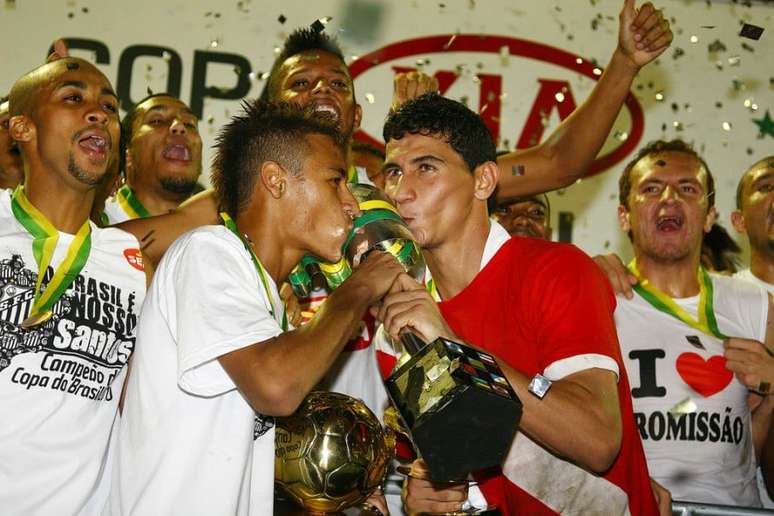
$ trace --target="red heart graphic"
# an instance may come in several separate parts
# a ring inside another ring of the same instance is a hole
[[[676,363],[676,367],[679,374],[686,384],[705,397],[711,396],[723,390],[733,380],[733,373],[725,367],[726,359],[722,356],[718,355],[710,357],[706,362],[699,354],[688,352],[680,355]]]

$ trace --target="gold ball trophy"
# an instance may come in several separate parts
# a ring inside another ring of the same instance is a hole
[[[277,418],[275,434],[275,483],[305,514],[331,514],[355,507],[364,502],[383,482],[387,468],[394,454],[394,436],[391,431],[383,428],[378,419],[360,400],[339,393],[316,391],[309,394],[297,411],[289,417]],[[299,514],[298,509],[277,507],[275,514]]]

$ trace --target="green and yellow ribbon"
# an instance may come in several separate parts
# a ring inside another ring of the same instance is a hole
[[[88,218],[81,226],[67,250],[63,261],[55,270],[54,275],[43,292],[41,288],[43,279],[51,263],[59,237],[59,232],[53,225],[27,198],[22,185],[16,188],[12,196],[11,207],[15,218],[33,237],[32,249],[34,258],[38,266],[38,274],[33,304],[28,316],[22,323],[22,328],[29,328],[45,322],[51,317],[53,306],[72,283],[83,268],[89,256],[91,247],[91,229]]]
[[[268,274],[255,253],[247,238],[240,233],[234,220],[226,212],[221,212],[220,216],[224,223],[225,227],[240,239],[251,258],[259,277],[269,303],[268,307],[271,317],[276,319],[274,305],[274,300],[269,285]],[[281,326],[283,331],[288,331],[287,311],[283,311]]]
[[[647,279],[642,277],[637,267],[636,260],[632,260],[628,266],[633,275],[637,278],[638,282],[633,288],[641,297],[655,308],[708,335],[723,339],[727,338],[719,329],[714,312],[713,285],[709,273],[700,265],[697,274],[700,287],[698,311],[698,320],[681,307],[668,295],[651,284]]]
[[[116,200],[121,207],[132,219],[141,218],[146,218],[152,216],[143,205],[128,185],[124,184],[116,193]]]

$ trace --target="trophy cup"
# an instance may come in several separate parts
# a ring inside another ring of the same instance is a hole
[[[414,334],[406,333],[400,339],[405,355],[385,383],[390,397],[407,429],[415,449],[429,467],[431,479],[436,482],[465,481],[471,472],[501,464],[507,453],[521,418],[522,404],[491,355],[441,337],[427,344]],[[380,250],[392,253],[418,282],[423,278],[425,266],[420,251],[407,227],[395,209],[379,191],[367,185],[356,185],[351,188],[363,214],[354,221],[354,226],[345,244],[344,255],[354,268],[372,251]]]
[[[352,509],[365,501],[382,484],[394,452],[394,435],[391,430],[383,428],[376,417],[361,401],[339,393],[316,391],[309,394],[296,412],[290,416],[276,419],[275,442],[275,482],[288,497],[307,514],[331,514],[346,510],[349,515]],[[297,508],[283,506],[280,501],[274,514],[298,514]],[[368,514],[367,510],[359,514]]]

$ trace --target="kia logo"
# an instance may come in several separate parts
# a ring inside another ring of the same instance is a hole
[[[406,40],[391,44],[358,58],[349,67],[353,80],[372,69],[402,58],[450,52],[490,53],[503,55],[506,50],[509,55],[540,61],[559,66],[597,81],[602,71],[591,62],[579,56],[558,48],[528,40],[503,36],[474,34],[446,34]],[[555,110],[562,121],[569,116],[577,105],[567,80],[537,78],[539,89],[517,141],[516,149],[524,149],[540,143],[545,127],[545,118]],[[629,92],[624,104],[631,118],[631,126],[626,139],[618,142],[617,146],[594,161],[587,175],[594,175],[610,168],[624,159],[636,148],[644,133],[644,118],[642,108],[637,99]],[[478,71],[476,75],[480,93],[478,110],[496,141],[500,135],[501,102],[503,90],[503,76]],[[460,76],[457,70],[436,70],[433,75],[438,79],[441,94],[445,93]],[[361,129],[355,133],[355,138],[382,147],[384,143]],[[415,70],[415,68],[393,65],[392,69],[397,73]]]

